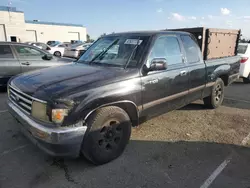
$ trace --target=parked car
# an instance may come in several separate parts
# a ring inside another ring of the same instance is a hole
[[[71,44],[81,44],[86,43],[80,40],[71,40],[71,42],[70,40]]]
[[[63,43],[55,44],[51,44],[51,46],[48,45],[43,43],[37,42],[33,43],[29,43],[29,44],[37,47],[41,49],[45,50],[54,55],[58,57],[61,57],[64,53],[64,51],[67,46],[67,45]]]
[[[58,44],[50,45],[50,50],[48,50],[50,53],[58,57],[62,57],[64,54],[65,49],[67,46],[65,44],[61,43]]]
[[[51,51],[51,47],[44,43],[38,42],[32,42],[34,43],[31,42],[27,44],[35,46],[43,50],[49,51],[50,49]]]
[[[244,78],[243,79],[243,82],[246,83],[250,83],[250,48],[250,44],[246,43],[239,43],[238,50],[237,49],[238,55],[242,56],[241,57],[240,73],[240,77]]]
[[[45,51],[39,49],[33,46],[21,43],[1,42],[0,43],[0,86],[6,86],[7,83],[10,78],[18,74],[37,69],[54,66],[63,65],[68,64],[66,63],[72,62],[72,59],[65,58],[61,58],[53,57],[52,55]]]
[[[59,41],[49,41],[48,40],[47,45],[52,46],[59,44],[61,44],[61,42]]]
[[[63,42],[63,45],[64,43],[66,47],[71,47],[72,44],[69,42]]]
[[[22,125],[24,133],[35,142],[43,151],[56,156],[77,156],[81,153],[88,159],[96,164],[105,164],[121,155],[130,139],[131,127],[137,126],[140,118],[145,120],[161,113],[170,111],[186,105],[198,99],[203,99],[206,106],[210,108],[217,108],[222,104],[224,96],[224,88],[238,78],[240,62],[240,58],[236,56],[208,60],[204,61],[200,49],[193,36],[188,32],[160,31],[151,32],[131,32],[111,34],[98,39],[74,64],[41,70],[24,74],[12,79],[8,86],[8,101],[9,111]]]
[[[79,58],[88,48],[89,47],[93,44],[91,43],[86,43],[82,44],[73,45],[69,48],[66,48],[64,52],[64,56],[66,57]]]

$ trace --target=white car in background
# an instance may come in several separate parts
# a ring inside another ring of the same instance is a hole
[[[48,50],[48,52],[58,57],[60,57],[64,56],[65,49],[67,46],[65,44],[61,43],[59,44],[51,44],[50,46],[50,50]]]
[[[83,52],[84,53],[92,44],[93,43],[84,43],[80,44],[77,44],[73,45],[69,48],[66,48],[64,52],[64,56],[67,57],[75,58],[79,58]]]
[[[241,56],[240,69],[240,77],[242,77],[245,84],[246,83],[250,83],[250,48],[250,44],[246,43],[239,43],[237,51],[239,56]]]
[[[51,49],[50,46],[47,45],[47,44],[39,42],[27,42],[27,44],[38,47],[38,48],[43,50],[48,51]]]

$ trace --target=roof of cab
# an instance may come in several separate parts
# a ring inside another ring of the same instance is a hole
[[[136,31],[124,32],[116,33],[105,35],[106,36],[110,36],[125,35],[148,35],[150,36],[160,34],[171,34],[169,35],[174,34],[191,34],[187,32],[177,31],[169,31],[171,30],[166,31],[162,30],[162,31],[157,30],[159,31]]]

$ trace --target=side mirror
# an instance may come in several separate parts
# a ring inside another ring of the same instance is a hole
[[[42,58],[42,59],[46,60],[50,60],[54,57],[53,56],[52,54],[45,54]]]
[[[166,70],[167,68],[167,60],[164,58],[156,58],[152,60],[151,63],[149,70],[150,71],[155,71]]]

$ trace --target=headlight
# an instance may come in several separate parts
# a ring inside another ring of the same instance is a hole
[[[68,114],[68,109],[52,109],[52,121],[55,123],[62,123],[66,115],[67,116]]]
[[[34,101],[33,100],[32,107],[32,115],[33,117],[43,121],[49,121],[49,118],[47,114],[47,108],[46,104],[40,102]]]

